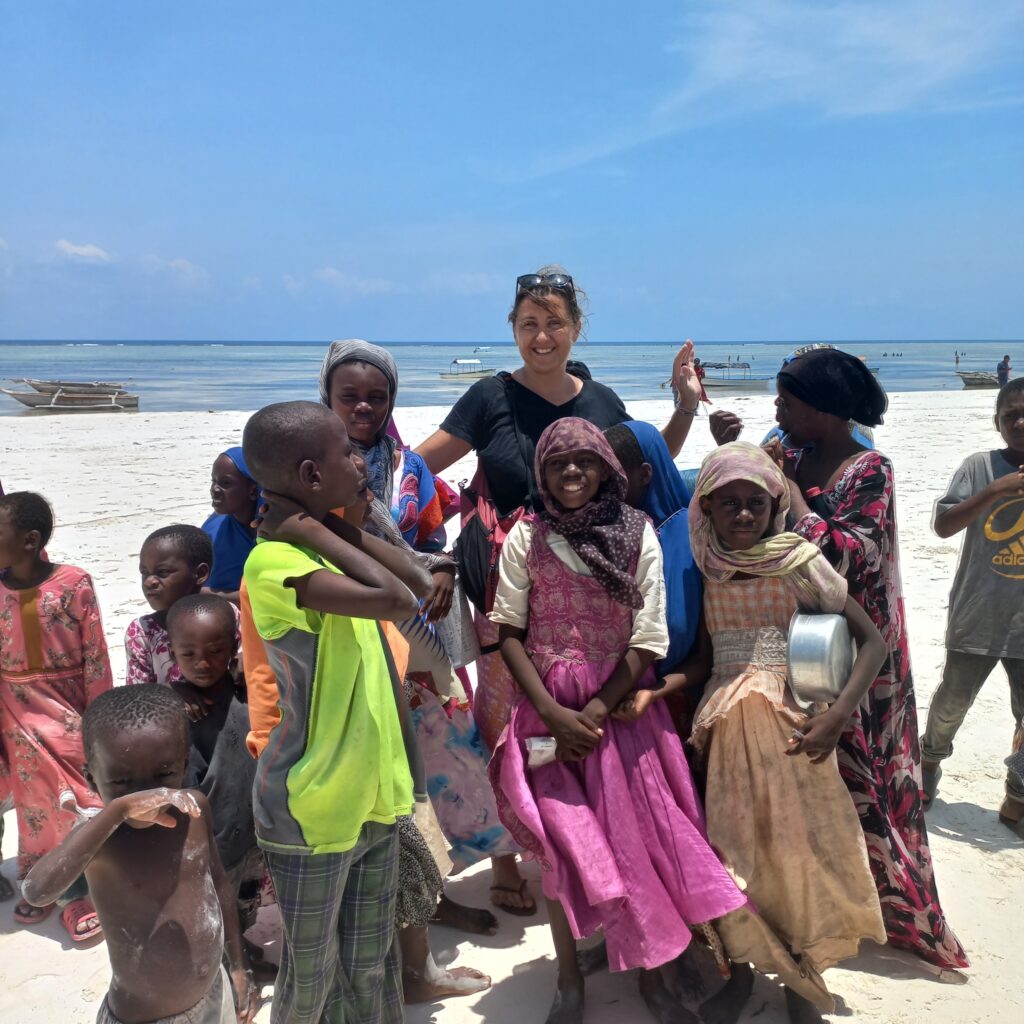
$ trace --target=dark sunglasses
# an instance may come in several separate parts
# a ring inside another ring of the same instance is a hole
[[[575,299],[575,290],[572,277],[566,274],[555,273],[553,274],[529,274],[518,276],[516,283],[516,294],[543,286],[567,292]]]

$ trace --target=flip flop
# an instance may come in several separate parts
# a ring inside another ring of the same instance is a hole
[[[94,907],[89,899],[81,898],[68,903],[61,911],[61,920],[72,941],[79,943],[88,941],[102,934],[102,927]],[[88,925],[86,931],[80,931],[79,926],[84,923]]]
[[[529,893],[527,879],[522,879],[519,887],[511,887],[499,885],[492,885],[490,889],[492,905],[514,916],[534,916],[537,912],[537,906],[536,902]],[[530,905],[520,907],[507,905],[498,901],[494,898],[496,893],[508,893],[530,898]]]
[[[41,908],[29,904],[24,899],[16,904],[13,914],[14,920],[20,925],[32,926],[40,924],[49,918],[56,906],[55,902]]]

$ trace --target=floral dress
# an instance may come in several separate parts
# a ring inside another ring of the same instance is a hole
[[[113,685],[101,618],[91,578],[81,569],[61,564],[38,587],[22,590],[9,589],[0,580],[0,774],[7,773],[0,786],[9,789],[16,805],[18,824],[18,877],[22,879],[37,860],[60,844],[78,820],[77,810],[102,806],[85,779],[80,716],[91,701]]]
[[[862,606],[883,636],[890,654],[838,746],[840,771],[860,815],[890,944],[912,951],[938,968],[968,967],[967,955],[944,919],[935,882],[920,794],[920,754],[916,711],[900,573],[893,470],[889,459],[871,450],[850,463],[834,486],[820,495],[829,513],[828,519],[810,512],[796,523],[793,530],[818,546],[835,568],[847,578],[849,595]]]

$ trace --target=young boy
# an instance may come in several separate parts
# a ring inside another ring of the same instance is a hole
[[[159,1022],[201,1024],[249,1024],[255,1012],[256,997],[242,947],[234,894],[228,885],[215,845],[209,805],[201,793],[181,789],[189,750],[188,722],[181,699],[167,687],[145,684],[108,690],[89,705],[82,721],[88,778],[105,803],[99,813],[75,829],[58,848],[41,859],[25,879],[24,896],[37,907],[48,904],[84,871],[106,935],[112,970],[111,986],[97,1018],[98,1024]],[[230,964],[230,980],[221,963],[225,950]]]
[[[363,461],[354,455],[342,420],[323,406],[303,401],[270,405],[251,417],[242,436],[245,459],[264,489],[268,506],[257,543],[243,572],[254,622],[280,686],[281,719],[258,762],[254,794],[257,837],[267,857],[283,921],[285,941],[271,1017],[274,1024],[317,1024],[321,1021],[397,1024],[403,1017],[395,925],[398,844],[395,820],[412,812],[413,788],[397,703],[398,683],[376,620],[404,620],[419,610],[412,588],[425,597],[431,577],[404,552],[342,521],[330,511],[366,499],[367,477]]]
[[[1024,378],[1019,378],[1001,388],[996,401],[995,425],[1007,447],[1003,449],[977,453],[968,457],[954,475],[948,489],[935,505],[934,530],[942,538],[966,531],[963,546],[950,597],[946,641],[947,655],[941,681],[932,698],[922,745],[922,770],[925,807],[929,805],[937,793],[942,761],[952,754],[954,737],[980,689],[999,660],[1009,677],[1011,708],[1018,731],[1024,715],[1024,481]],[[1003,823],[1014,828],[1024,817],[1024,789],[1018,776],[1010,772],[1006,781],[1006,795],[998,815]]]
[[[215,842],[230,884],[238,899],[238,912],[243,933],[255,923],[265,862],[256,842],[252,802],[252,791],[256,765],[246,749],[246,737],[250,727],[247,707],[239,698],[231,669],[238,650],[236,617],[231,602],[218,595],[205,593],[182,598],[168,611],[167,626],[172,654],[184,678],[199,695],[196,705],[191,708],[189,729],[191,744],[187,781],[206,796],[212,809]]]

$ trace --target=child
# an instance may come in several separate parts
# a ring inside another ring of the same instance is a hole
[[[251,525],[256,517],[259,489],[246,464],[242,448],[236,446],[221,453],[213,464],[210,493],[214,513],[204,523],[202,528],[211,538],[213,553],[212,567],[205,585],[212,591],[220,592],[237,604],[244,563],[255,544],[255,530]]]
[[[885,657],[884,642],[862,608],[847,596],[846,584],[814,546],[784,529],[789,493],[783,472],[761,448],[737,441],[718,448],[705,459],[690,508],[691,548],[705,577],[704,618],[693,653],[667,678],[659,696],[707,681],[690,740],[705,764],[708,834],[712,844],[757,907],[760,917],[733,914],[717,924],[727,951],[739,964],[726,987],[701,1008],[708,1024],[734,1023],[751,991],[752,977],[747,961],[779,975],[784,982],[790,1019],[794,1022],[821,1021],[818,1009],[833,1009],[819,972],[856,952],[862,937],[885,943],[880,906],[856,809],[840,776],[834,750],[847,721],[872,682]],[[844,614],[860,646],[850,678],[835,703],[808,716],[799,709],[787,685],[787,641],[789,622],[796,609]],[[765,949],[763,924],[782,942]]]
[[[24,883],[27,900],[45,906],[84,870],[106,932],[112,971],[111,984],[96,1024],[127,1022],[227,1024],[236,1020],[231,991],[237,1001],[237,1021],[247,1024],[254,1017],[256,998],[242,948],[235,901],[217,853],[209,804],[200,792],[182,789],[189,749],[188,722],[180,697],[158,684],[113,688],[88,707],[83,722],[87,776],[105,804],[100,812],[73,831],[59,848],[40,860]],[[230,967],[230,980],[221,963],[226,951]]]
[[[249,419],[242,438],[246,461],[264,488],[268,505],[257,545],[246,563],[244,578],[255,624],[279,684],[282,719],[259,760],[254,791],[257,836],[267,858],[283,922],[285,941],[272,1012],[274,1024],[303,1024],[344,1018],[367,1024],[401,1022],[403,1014],[395,926],[398,845],[395,819],[412,811],[413,789],[398,708],[398,685],[376,619],[401,621],[417,613],[418,603],[409,585],[426,594],[431,578],[403,552],[332,515],[330,510],[366,500],[366,469],[354,456],[343,421],[322,406],[302,401],[269,405]]]
[[[583,980],[577,965],[574,939],[604,929],[611,969],[656,968],[674,960],[690,943],[692,924],[708,922],[746,903],[706,841],[700,808],[678,738],[662,703],[638,721],[615,720],[608,715],[635,687],[654,683],[653,662],[667,651],[661,552],[656,535],[643,514],[623,503],[627,481],[600,429],[579,418],[563,418],[545,429],[536,448],[535,471],[545,511],[517,522],[504,543],[492,620],[499,624],[501,652],[521,691],[489,767],[502,818],[520,843],[540,859],[558,965],[558,990],[549,1020],[566,1024],[582,1020]],[[558,760],[531,768],[525,742],[534,737],[555,737]],[[644,985],[656,988],[659,978],[645,975]]]
[[[76,810],[99,806],[82,773],[81,715],[92,701],[113,684],[100,614],[91,578],[81,569],[44,560],[41,554],[53,531],[53,513],[45,499],[32,492],[14,492],[0,498],[0,761],[6,766],[18,822],[18,878],[22,879],[37,860],[57,847],[76,823]],[[99,921],[81,883],[68,892],[56,891],[53,898],[62,897],[62,921],[73,941],[80,942],[100,934]],[[39,924],[53,912],[54,899],[35,909],[22,899],[14,908],[15,921],[28,925]]]
[[[934,531],[944,539],[966,530],[963,548],[950,595],[945,664],[941,681],[932,698],[922,745],[923,790],[926,807],[937,793],[942,761],[952,754],[955,734],[992,669],[1001,661],[1009,680],[1012,715],[1019,730],[1024,714],[1024,560],[1020,539],[1024,526],[1024,377],[1003,386],[997,397],[994,421],[1006,447],[969,456],[954,475],[946,493],[935,504]],[[1001,821],[1012,828],[1024,819],[1024,789],[1015,775],[1007,774],[1005,798],[998,814]]]
[[[230,602],[216,594],[199,594],[181,598],[168,612],[167,623],[171,652],[185,680],[207,697],[204,716],[190,722],[189,783],[207,796],[213,816],[214,836],[225,872],[238,900],[238,912],[243,933],[255,923],[264,862],[256,842],[252,803],[255,763],[245,747],[250,722],[246,705],[240,701],[231,667],[237,653],[236,619]]]

